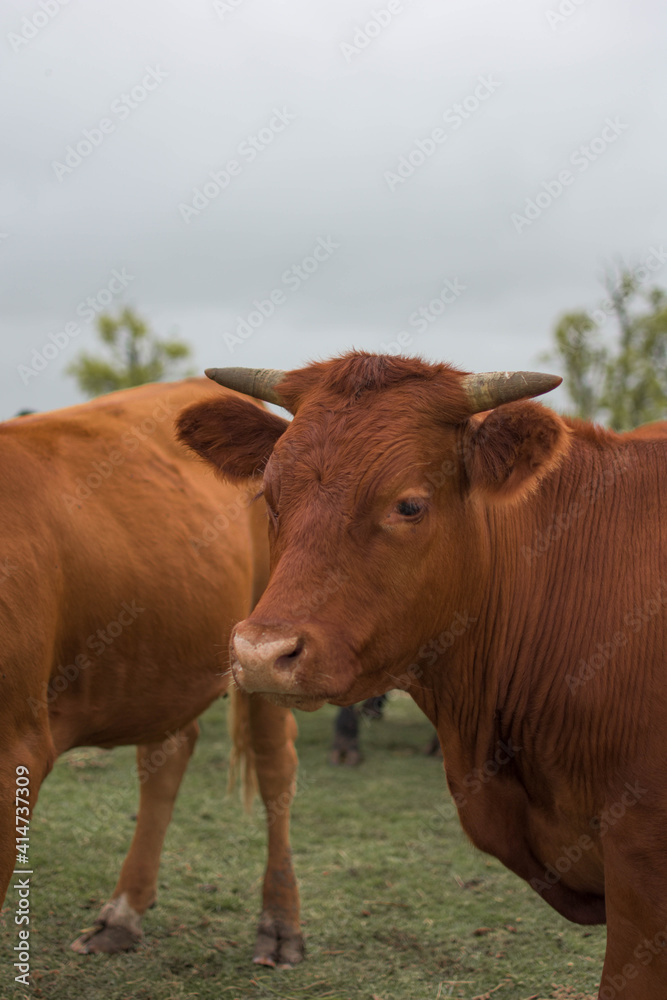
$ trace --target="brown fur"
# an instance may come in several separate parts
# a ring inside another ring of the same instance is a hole
[[[444,750],[447,778],[464,828],[476,846],[499,857],[560,913],[579,923],[608,922],[608,945],[601,986],[606,997],[624,976],[624,1000],[667,997],[667,854],[663,842],[667,813],[667,560],[664,506],[667,493],[667,424],[622,435],[560,417],[536,402],[520,402],[469,420],[462,408],[458,373],[447,366],[354,354],[289,374],[279,388],[296,417],[275,441],[262,484],[271,511],[272,578],[255,611],[235,629],[233,670],[242,687],[269,693],[281,703],[315,708],[325,700],[348,704],[398,686],[406,688],[436,726]],[[416,521],[401,515],[402,501],[416,495],[425,509]],[[240,412],[233,432],[242,437]]]
[[[425,402],[437,397],[439,409],[438,419],[449,423],[467,417],[468,411],[465,395],[456,376],[462,373],[449,364],[429,364],[417,358],[391,357],[361,351],[352,352],[328,361],[313,363],[308,368],[289,371],[277,389],[287,408],[295,414],[305,400],[325,405],[327,398],[334,397],[337,406],[351,406],[367,394],[373,395],[384,390],[407,386]]]

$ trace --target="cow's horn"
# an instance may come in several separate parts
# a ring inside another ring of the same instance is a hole
[[[286,373],[280,370],[233,367],[231,368],[212,368],[206,369],[205,373],[209,378],[226,387],[247,395],[278,405],[284,406],[284,402],[275,389],[276,385],[284,379]]]
[[[494,408],[502,404],[543,394],[556,388],[562,381],[561,377],[545,373],[516,371],[517,372],[491,372],[466,375],[462,380],[462,384],[471,407],[470,413],[475,413]]]

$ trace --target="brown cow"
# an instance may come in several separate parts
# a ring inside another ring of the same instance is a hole
[[[555,387],[561,379],[529,373],[462,374],[449,365],[356,353],[288,373],[211,370],[210,377],[283,405],[296,416],[290,423],[232,397],[192,406],[179,421],[181,437],[234,481],[264,469],[263,491],[270,512],[271,580],[252,614],[233,632],[233,674],[245,691],[269,693],[278,704],[314,709],[326,702],[351,703],[399,686],[406,688],[439,731],[448,783],[468,837],[530,883],[560,913],[579,924],[607,922],[607,949],[599,997],[608,1000],[622,988],[625,1000],[667,999],[667,684],[665,651],[667,594],[667,444],[664,426],[623,435],[564,418],[532,401],[520,401]],[[308,595],[334,580],[323,602]]]
[[[103,908],[95,927],[72,945],[79,952],[115,951],[130,947],[141,937],[141,916],[155,900],[160,852],[178,789],[199,732],[196,717],[229,687],[227,646],[232,625],[250,612],[269,575],[265,517],[260,505],[248,506],[244,490],[220,482],[202,462],[175,440],[173,418],[186,404],[219,396],[219,389],[202,378],[167,385],[148,385],[107,395],[83,405],[0,424],[1,548],[5,568],[0,581],[0,902],[15,868],[21,870],[23,841],[16,846],[15,791],[20,776],[20,821],[35,804],[39,788],[58,755],[75,746],[136,744],[141,788],[136,832],[111,899]],[[297,892],[288,840],[288,807],[296,774],[295,723],[290,711],[244,694],[237,729],[250,747],[268,817],[269,852],[255,962],[293,964],[302,958]],[[30,794],[22,791],[27,768]]]

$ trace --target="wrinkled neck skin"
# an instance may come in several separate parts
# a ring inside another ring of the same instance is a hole
[[[515,505],[495,506],[468,497],[469,558],[463,575],[470,581],[453,615],[451,608],[437,623],[431,642],[421,647],[408,691],[435,726],[442,742],[450,788],[458,789],[465,776],[495,759],[499,745],[513,748],[500,770],[500,777],[519,781],[529,798],[547,808],[576,800],[591,817],[602,806],[610,773],[632,777],[633,764],[648,748],[652,708],[664,707],[663,685],[654,670],[656,633],[664,643],[667,567],[659,564],[660,511],[654,494],[661,454],[649,444],[622,440],[616,450],[601,449],[575,435],[560,468],[546,477],[532,495]],[[450,625],[460,612],[459,636]],[[631,508],[634,518],[617,516]]]

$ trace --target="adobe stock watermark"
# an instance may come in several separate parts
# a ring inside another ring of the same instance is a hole
[[[177,408],[163,400],[156,404],[151,413],[140,422],[132,426],[118,438],[118,447],[109,449],[104,457],[93,461],[90,466],[90,471],[84,476],[79,476],[74,480],[71,493],[62,493],[62,499],[69,513],[81,508],[83,502],[87,500],[106,482],[111,478],[117,468],[123,465],[128,455],[133,453],[139,446],[150,438],[164,421],[174,416]]]
[[[564,23],[585,4],[588,0],[560,0],[556,7],[550,9],[545,12],[546,20],[552,30],[555,30]]]
[[[247,854],[248,849],[257,843],[257,838],[259,831],[274,826],[278,820],[288,814],[295,798],[307,793],[318,780],[316,776],[306,773],[304,769],[299,768],[294,780],[293,786],[276,797],[268,800],[264,804],[265,816],[254,810],[248,818],[248,831],[235,835],[229,836],[226,841],[226,857],[229,861]],[[234,785],[230,785],[227,791],[232,791]]]
[[[544,867],[543,878],[531,878],[530,886],[541,895],[551,887],[555,885],[581,860],[585,853],[593,849],[597,843],[595,838],[587,834],[581,834],[575,843],[562,846],[559,857]],[[599,816],[593,817],[588,825],[598,837],[603,838],[626,814],[628,809],[637,804],[649,792],[637,780],[634,785],[626,782],[621,797],[610,806],[604,809]]]
[[[62,8],[68,4],[71,0],[39,0],[38,8],[30,15],[22,17],[20,28],[7,34],[7,40],[12,49],[16,53],[20,52],[50,24],[58,14]]]
[[[442,631],[419,649],[415,660],[405,669],[401,675],[393,677],[393,688],[397,690],[408,690],[413,683],[423,678],[425,668],[435,665],[440,657],[456,643],[457,639],[466,633],[478,620],[477,616],[472,616],[465,610],[464,612],[456,612],[448,627]]]
[[[30,777],[29,768],[25,765],[18,765],[15,770],[15,855],[17,867],[13,871],[13,875],[25,876],[12,884],[12,889],[16,891],[16,906],[14,922],[18,929],[18,944],[14,946],[15,958],[13,965],[17,973],[14,980],[25,986],[29,986],[30,976],[30,877],[34,870],[26,868],[30,863],[30,814],[31,810],[30,791]]]
[[[188,744],[188,736],[184,730],[171,731],[167,730],[165,737],[158,746],[154,743],[142,746],[142,755],[136,766],[130,765],[128,769],[128,785],[136,778],[141,786],[145,784],[151,776],[157,774],[180,749]],[[118,818],[119,810],[125,803],[124,791],[120,789],[106,789],[104,799],[91,802],[89,808],[90,815],[87,828],[92,831]]]
[[[623,476],[636,471],[637,459],[633,453],[620,452],[614,456],[613,463],[603,470],[595,473],[590,482],[584,484],[566,508],[559,512],[545,528],[536,531],[530,545],[521,545],[521,555],[529,565],[535,560],[544,556],[553,544],[561,539],[598,501],[609,497],[609,491]]]
[[[151,744],[142,746],[142,756],[135,768],[131,766],[128,771],[129,782],[137,776],[140,785],[144,784],[166,764],[172,756],[188,743],[188,738],[184,730],[179,730],[172,732],[168,730],[163,741],[157,746]],[[101,801],[90,803],[89,810],[91,815],[89,821],[89,829],[95,829],[101,825],[105,825],[118,817],[119,809],[124,800],[121,790],[115,789],[115,797],[110,797],[110,789],[105,793],[105,797]]]
[[[648,622],[661,612],[667,605],[667,579],[661,579],[655,593],[624,615],[623,620],[624,630],[616,630],[607,642],[597,644],[596,651],[587,659],[580,659],[576,673],[566,675],[565,679],[570,694],[574,694],[578,689],[590,680],[613,659],[618,650],[626,646],[631,635],[640,632]]]
[[[667,252],[661,244],[660,246],[650,246],[647,253],[638,264],[622,269],[627,272],[637,288],[642,285],[664,267],[667,262]],[[611,298],[607,297],[595,308],[586,313],[598,328],[603,328],[608,321],[617,319],[616,306]],[[568,336],[576,340],[580,335],[574,326],[568,326]],[[556,523],[547,530],[556,530],[556,537],[559,536]],[[560,514],[559,518],[568,518],[568,514]],[[522,549],[522,554],[526,549],[525,545]],[[544,545],[544,540],[540,544]]]
[[[149,747],[145,745],[138,767],[138,779],[140,784],[144,784],[165,765],[169,758],[188,743],[188,738],[184,730],[179,730],[175,733],[168,731],[160,746],[149,751]]]
[[[637,284],[642,284],[664,266],[667,261],[667,253],[661,244],[659,247],[649,246],[648,254],[635,266],[629,269],[629,274]],[[602,326],[607,320],[615,315],[615,308],[612,299],[608,298],[603,300],[599,307],[589,313],[590,317],[598,326]]]
[[[30,363],[17,365],[17,371],[24,385],[28,384],[31,378],[39,375],[46,369],[49,363],[68,347],[72,340],[80,335],[82,331],[80,323],[75,320],[70,320],[59,330],[48,335],[48,340],[39,348],[32,348]],[[113,270],[105,286],[80,301],[75,310],[76,316],[85,323],[90,322],[110,305],[127,287],[135,279],[134,275],[128,273],[126,267]]]
[[[202,549],[207,548],[219,539],[224,537],[228,529],[248,508],[253,501],[249,490],[246,498],[223,506],[213,518],[205,523],[200,537],[190,537],[189,541],[195,551],[198,555]]]
[[[384,171],[383,176],[390,190],[394,192],[411,178],[420,167],[436,154],[452,133],[457,131],[497,92],[501,85],[500,81],[494,79],[492,75],[478,76],[478,81],[472,92],[461,101],[446,109],[442,116],[443,121],[450,131],[440,126],[435,127],[427,136],[416,139],[411,149],[399,157],[394,169]]]
[[[308,594],[294,610],[293,615],[295,619],[306,619],[325,605],[330,597],[337,593],[343,587],[350,582],[350,575],[341,569],[334,569],[320,581],[320,586],[312,588]]]
[[[282,306],[288,301],[288,297],[298,291],[340,247],[340,243],[336,242],[331,236],[323,237],[319,236],[310,254],[283,271],[280,284],[271,289],[263,299],[255,299],[252,303],[253,308],[245,316],[238,315],[233,332],[225,331],[222,336],[230,354],[253,335],[275,313],[276,309]]]
[[[267,823],[269,827],[275,824],[276,821],[287,813],[290,809],[294,799],[297,795],[301,795],[308,791],[318,780],[315,775],[308,774],[303,768],[300,767],[295,778],[293,788],[288,791],[284,791],[277,797],[269,800],[265,803]]]
[[[509,220],[519,235],[538,219],[573,185],[577,178],[587,171],[591,165],[597,162],[630,126],[617,118],[607,118],[598,134],[586,143],[579,146],[571,153],[568,159],[569,166],[559,170],[555,177],[542,181],[539,191],[532,197],[526,199],[522,212],[512,212]]]
[[[14,564],[10,559],[6,557],[0,563],[0,586],[16,574],[19,568],[18,565]]]
[[[371,44],[394,22],[396,17],[406,11],[406,4],[401,0],[389,0],[384,6],[374,8],[369,16],[364,22],[355,24],[349,39],[339,43],[340,50],[345,61],[348,65],[359,55],[368,49]]]
[[[465,807],[469,801],[469,797],[478,794],[484,786],[500,773],[501,769],[511,763],[521,751],[523,747],[515,746],[511,740],[507,742],[500,740],[496,744],[493,754],[479,766],[472,769],[457,783],[464,790],[453,792],[450,802],[446,800],[437,804],[427,822],[431,832],[436,832],[441,826],[457,817],[459,810]],[[430,836],[426,828],[422,827],[419,832],[419,839],[423,841]]]
[[[599,1000],[616,1000],[629,982],[637,978],[640,966],[645,968],[651,964],[655,957],[664,957],[667,953],[667,927],[658,931],[650,940],[646,938],[634,949],[633,956],[637,961],[638,965],[631,963],[626,963],[618,974],[614,974],[607,977],[607,983],[600,989]]]
[[[388,343],[382,342],[379,349],[384,353],[389,354],[399,354],[411,346],[414,340],[414,334],[423,333],[444,313],[448,306],[452,305],[467,289],[467,285],[461,283],[458,278],[444,280],[439,292],[427,303],[420,306],[408,316],[407,325],[413,328],[414,333],[406,330],[400,331],[395,340]]]
[[[498,740],[493,756],[489,758],[479,767],[474,768],[466,774],[460,783],[468,794],[461,792],[454,793],[452,797],[454,803],[459,810],[468,804],[468,795],[477,795],[480,790],[500,772],[501,768],[513,761],[517,754],[521,752],[522,747],[514,746],[510,738],[509,742]]]
[[[246,2],[244,0],[213,0],[213,8],[220,19],[220,20],[224,20],[228,15],[233,13]]]
[[[82,672],[90,668],[94,661],[88,653],[79,652],[70,664],[59,664],[57,671],[48,682],[42,683],[42,692],[39,698],[28,696],[27,701],[35,717],[43,711],[47,711],[60,694],[79,678]],[[135,599],[130,602],[123,601],[115,618],[88,636],[85,642],[86,648],[98,659],[127,628],[131,627],[145,608],[138,606]]]
[[[218,169],[210,171],[206,179],[198,186],[193,189],[190,202],[179,202],[178,210],[186,226],[232,185],[233,180],[241,175],[245,167],[255,161],[259,155],[272,145],[277,136],[284,132],[290,124],[296,120],[296,115],[283,105],[282,109],[275,107],[266,124],[255,133],[245,137],[236,148],[236,155]]]
[[[118,123],[126,121],[138,107],[144,103],[150,95],[158,89],[167,77],[167,73],[158,66],[147,66],[142,79],[128,91],[123,92],[113,100],[110,106],[111,117],[106,116],[100,119],[96,125],[91,128],[84,128],[79,138],[65,148],[65,152],[62,160],[52,160],[51,167],[58,181],[62,182],[64,178],[70,175],[104,143],[109,135],[115,133]]]

